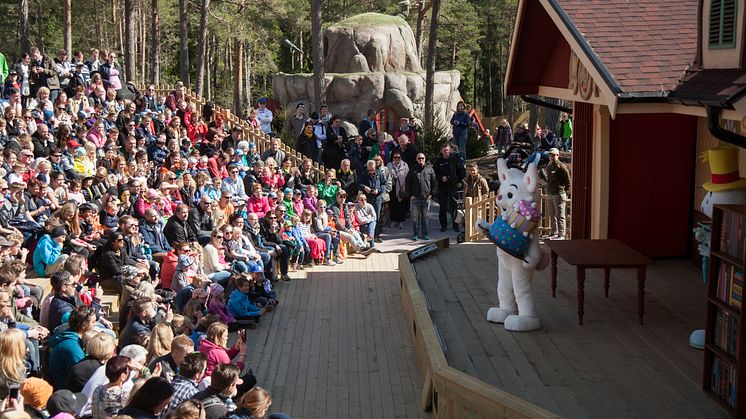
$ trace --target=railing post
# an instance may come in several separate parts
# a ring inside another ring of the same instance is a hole
[[[465,212],[465,241],[468,242],[472,240],[474,225],[473,209],[472,205],[473,199],[472,197],[466,197],[465,200],[465,208],[464,206]]]

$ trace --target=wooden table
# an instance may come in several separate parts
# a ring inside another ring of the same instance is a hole
[[[653,263],[651,260],[619,241],[611,239],[601,240],[548,240],[544,242],[551,250],[551,278],[552,296],[556,298],[557,276],[557,259],[560,255],[565,261],[577,267],[577,284],[578,314],[579,324],[583,326],[585,274],[586,269],[604,269],[604,295],[608,298],[610,273],[610,269],[637,269],[638,292],[637,292],[639,323],[643,325],[644,305],[644,290],[646,275],[646,267]]]

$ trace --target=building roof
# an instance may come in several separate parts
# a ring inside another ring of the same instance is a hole
[[[554,5],[558,5],[572,24],[587,42],[596,58],[607,70],[620,89],[620,95],[659,94],[664,95],[674,88],[695,57],[697,45],[697,20],[698,0],[549,0]]]
[[[692,102],[691,101],[728,108],[746,93],[746,73],[739,69],[710,69],[692,68],[686,72],[678,86],[670,93],[669,98]]]

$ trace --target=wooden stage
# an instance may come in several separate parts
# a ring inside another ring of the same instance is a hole
[[[645,294],[645,325],[638,325],[636,295],[637,287],[635,270],[612,270],[609,299],[603,297],[603,270],[588,270],[585,290],[585,326],[579,326],[577,316],[575,269],[559,259],[557,298],[551,297],[549,268],[535,274],[534,283],[537,309],[542,321],[542,330],[525,333],[506,332],[501,325],[489,323],[484,319],[488,308],[497,305],[497,274],[495,246],[487,242],[458,244],[413,264],[429,306],[431,316],[444,341],[444,349],[449,365],[557,414],[570,418],[651,418],[724,418],[728,416],[701,389],[703,351],[689,348],[688,339],[691,330],[704,327],[705,289],[699,270],[688,262],[663,260],[648,268]]]
[[[322,266],[290,275],[294,280],[277,284],[280,304],[275,311],[264,316],[257,329],[248,331],[246,365],[254,370],[259,385],[271,391],[273,402],[270,412],[285,412],[295,419],[304,418],[410,418],[431,417],[417,406],[423,383],[418,369],[401,306],[397,253],[372,254],[367,260],[355,256],[343,264],[332,267]]]

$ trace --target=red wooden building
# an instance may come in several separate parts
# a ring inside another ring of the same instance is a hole
[[[507,93],[513,95],[539,95],[574,101],[574,139],[573,143],[572,238],[617,238],[651,257],[684,257],[692,250],[691,233],[695,213],[704,194],[701,186],[709,177],[708,165],[697,160],[699,155],[725,138],[736,143],[745,139],[740,136],[746,114],[746,57],[744,46],[746,0],[520,0],[505,83]],[[746,172],[746,154],[741,150],[741,176]]]

